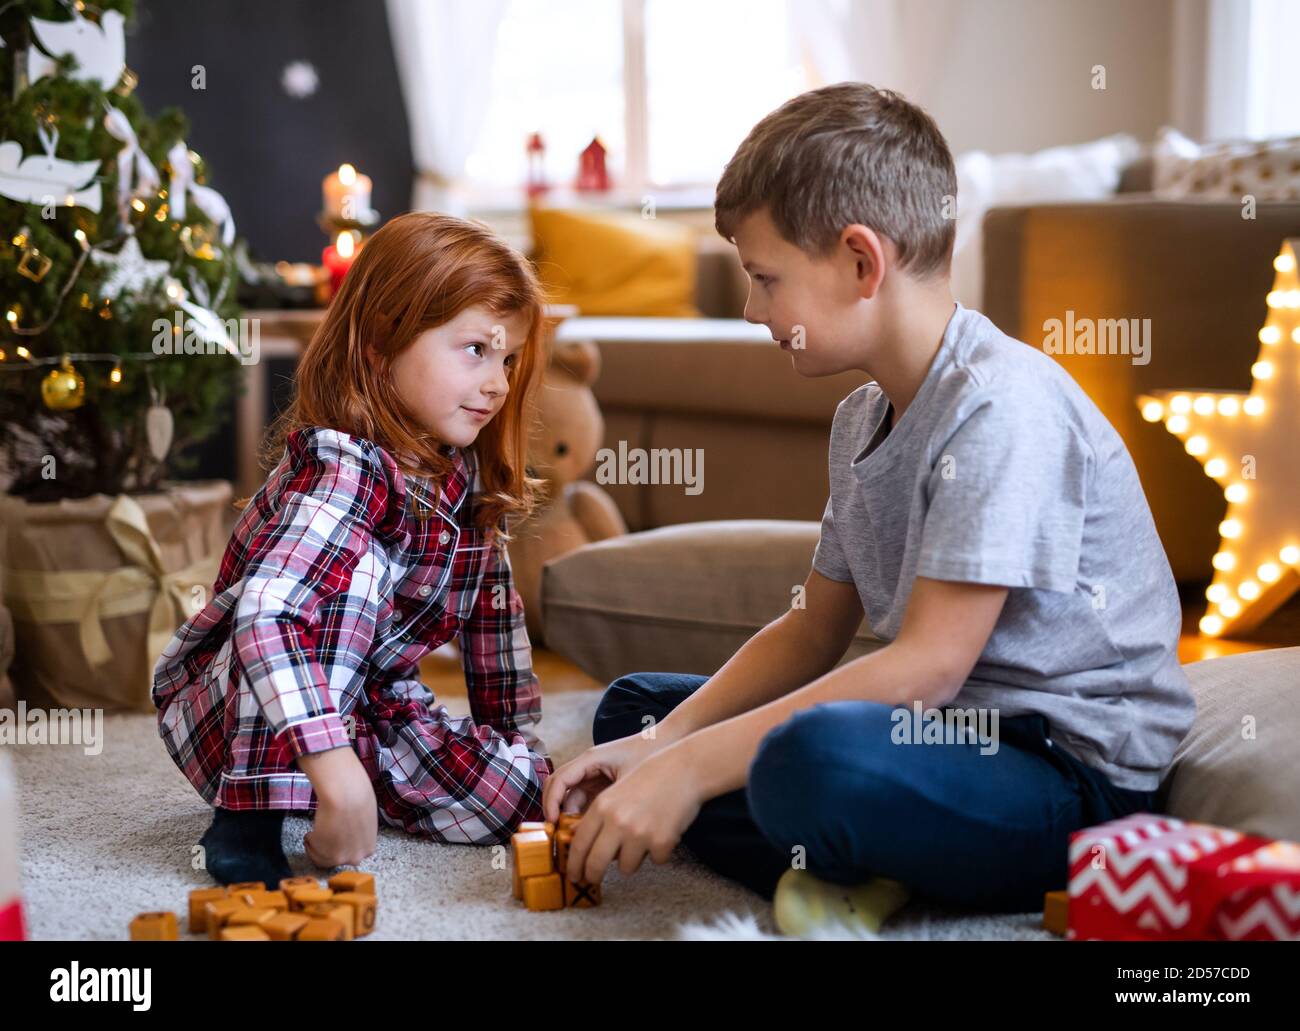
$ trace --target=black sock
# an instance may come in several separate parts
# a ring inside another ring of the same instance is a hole
[[[247,810],[233,811],[216,807],[211,825],[200,840],[204,850],[207,870],[219,884],[229,884],[250,881],[261,881],[271,890],[276,890],[281,879],[293,876],[280,842],[284,815],[284,810]]]

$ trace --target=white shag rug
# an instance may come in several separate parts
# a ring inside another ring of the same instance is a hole
[[[35,939],[125,939],[130,918],[141,912],[170,908],[184,920],[188,891],[213,884],[209,876],[191,867],[192,851],[210,821],[211,811],[168,758],[151,715],[106,716],[102,753],[90,756],[76,745],[22,745],[13,747],[21,816],[19,832],[24,905],[30,936]],[[492,848],[440,845],[381,826],[376,854],[364,867],[376,875],[381,910],[374,938],[405,940],[472,939],[769,939],[777,937],[768,902],[710,871],[681,849],[662,867],[648,862],[633,877],[622,877],[615,868],[606,876],[601,907],[532,914],[510,896],[511,870],[495,862]],[[988,916],[941,912],[913,902],[885,926],[881,939],[1052,939],[1040,926],[1038,914]],[[558,693],[545,699],[541,734],[558,766],[589,745],[591,720],[600,691]],[[311,825],[305,817],[291,816],[285,823],[285,849],[295,874],[323,875],[304,855],[301,838]],[[464,711],[464,705],[445,698],[450,709]]]

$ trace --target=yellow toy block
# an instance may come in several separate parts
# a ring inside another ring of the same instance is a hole
[[[129,926],[130,941],[167,941],[178,940],[178,926],[176,914],[172,912],[150,912],[140,914],[133,919]]]
[[[556,870],[564,876],[567,868],[569,853],[574,835],[573,829],[560,829],[555,836]]]
[[[564,883],[564,896],[566,908],[587,908],[598,906],[601,900],[601,889],[599,883],[577,882],[566,879]]]
[[[251,891],[262,891],[266,890],[266,886],[264,882],[256,881],[240,882],[226,886],[228,891],[231,895],[241,894]]]
[[[1052,891],[1045,893],[1044,902],[1043,927],[1053,933],[1063,937],[1067,936],[1068,926],[1069,898],[1067,891]]]
[[[554,871],[552,839],[543,832],[531,831],[512,835],[512,848],[517,869],[520,877],[525,879],[531,877],[549,874]]]
[[[341,904],[332,899],[328,902],[311,905],[304,908],[303,914],[310,919],[331,919],[343,926],[345,933],[343,940],[349,941],[354,939],[355,909],[345,904]]]
[[[301,911],[309,906],[328,902],[332,898],[334,893],[331,888],[315,887],[302,887],[291,890],[288,894],[290,911]]]
[[[317,878],[308,876],[300,876],[282,879],[279,884],[279,890],[289,896],[298,888],[317,888],[322,886]]]
[[[283,912],[289,910],[289,899],[284,891],[255,891],[242,892],[240,896],[249,906],[256,908],[268,908]]]
[[[328,878],[328,887],[336,893],[354,893],[370,895],[377,895],[374,875],[359,871],[345,871]]]
[[[519,824],[515,833],[526,833],[540,831],[550,836],[555,833],[555,824],[549,821],[524,821]]]
[[[267,941],[272,940],[266,930],[261,925],[245,924],[236,926],[229,926],[222,929],[219,940],[230,941]]]
[[[341,904],[353,909],[352,930],[354,938],[368,935],[374,928],[377,916],[377,896],[369,893],[355,892],[340,892],[331,900],[331,904]]]
[[[287,941],[294,940],[299,932],[309,923],[310,918],[298,913],[280,912],[263,922],[260,926],[269,936],[273,941]]]
[[[532,911],[550,911],[564,908],[564,893],[561,875],[556,872],[542,875],[525,877],[523,883],[524,901],[527,908]]]
[[[277,914],[276,910],[269,908],[256,908],[251,906],[232,913],[225,922],[223,929],[236,926],[253,925],[260,925]]]
[[[342,941],[346,932],[345,928],[335,920],[324,918],[310,918],[306,924],[300,929],[295,940],[300,941]]]
[[[207,928],[205,907],[208,902],[227,898],[227,890],[223,887],[192,890],[189,894],[188,913],[188,930],[192,933],[206,933]]]
[[[228,897],[207,902],[205,906],[205,924],[210,940],[219,940],[220,933],[232,915],[236,912],[249,908],[243,900],[238,898]]]

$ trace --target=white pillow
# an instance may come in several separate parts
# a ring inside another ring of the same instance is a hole
[[[990,207],[1044,202],[1100,199],[1114,194],[1124,168],[1140,156],[1142,149],[1136,137],[1120,133],[1084,144],[1056,147],[1029,154],[991,155],[981,151],[967,152],[956,159],[958,220],[952,274],[953,294],[964,306],[979,309],[983,302],[982,222]]]
[[[1239,201],[1248,194],[1260,201],[1291,201],[1300,199],[1300,138],[1259,141],[1234,141],[1198,144],[1174,129],[1165,127],[1158,132],[1153,154],[1153,191],[1161,198],[1203,197]]]

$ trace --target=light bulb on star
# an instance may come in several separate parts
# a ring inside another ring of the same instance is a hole
[[[1219,527],[1221,542],[1212,562],[1213,578],[1206,595],[1210,605],[1199,629],[1209,636],[1243,635],[1256,627],[1300,589],[1300,449],[1295,442],[1300,439],[1300,278],[1296,275],[1300,238],[1286,240],[1273,264],[1276,278],[1267,296],[1267,322],[1258,332],[1259,350],[1251,369],[1251,391],[1157,390],[1136,399],[1144,421],[1163,424],[1224,490],[1226,510]]]

